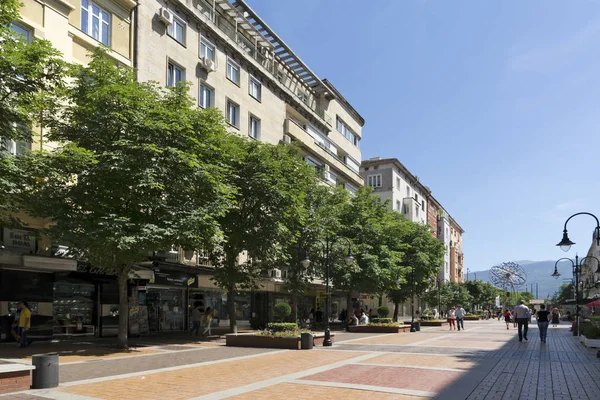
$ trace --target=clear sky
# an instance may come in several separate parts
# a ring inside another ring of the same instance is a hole
[[[566,254],[554,246],[561,238],[564,221],[575,212],[588,211],[600,216],[600,186],[597,179],[600,169],[600,2],[593,0],[502,1],[418,0],[247,0],[250,4],[307,65],[320,77],[329,79],[366,120],[361,145],[364,159],[376,156],[397,158],[432,189],[434,195],[464,229],[465,266],[472,271],[484,270],[505,260],[548,260],[587,252],[595,222],[590,217],[577,217],[569,223],[570,238],[579,244]]]

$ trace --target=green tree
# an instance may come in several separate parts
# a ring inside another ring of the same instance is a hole
[[[290,227],[296,226],[306,219],[306,194],[311,186],[317,184],[313,168],[303,161],[298,152],[293,146],[264,144],[256,141],[239,138],[236,142],[236,149],[228,163],[231,169],[225,181],[234,191],[233,201],[225,214],[219,218],[219,223],[224,235],[218,246],[210,249],[215,269],[213,280],[221,287],[227,291],[230,326],[232,331],[237,332],[234,299],[236,291],[254,289],[267,269],[282,266],[277,264],[282,258],[283,249],[297,242],[297,232],[291,231]]]
[[[438,307],[447,309],[452,306],[460,305],[467,306],[472,302],[472,297],[469,293],[465,285],[454,282],[445,282],[440,285],[440,293],[436,290],[431,290],[423,294],[422,299],[423,300],[430,304],[438,304]],[[441,306],[439,303],[439,299],[441,296]]]
[[[473,299],[472,302],[473,306],[485,307],[495,303],[495,299],[500,293],[500,291],[488,282],[471,280],[464,282],[464,285],[467,290]]]
[[[16,183],[21,175],[17,169],[14,158],[7,150],[6,145],[10,139],[19,142],[29,142],[33,140],[32,133],[34,125],[42,123],[44,111],[52,109],[52,105],[58,103],[57,99],[63,87],[66,65],[61,58],[61,54],[51,46],[50,42],[36,38],[28,41],[12,29],[10,24],[19,20],[19,8],[22,4],[16,0],[3,0],[0,4],[0,222],[7,223],[10,219],[9,212],[14,211]]]
[[[293,301],[295,305],[295,318],[298,319],[297,309],[298,301],[298,296],[304,294],[311,284],[314,277],[322,275],[322,249],[317,242],[323,242],[327,235],[335,231],[339,223],[339,214],[344,205],[348,202],[349,196],[348,192],[341,187],[331,188],[324,185],[316,184],[311,186],[307,189],[304,206],[306,211],[306,217],[295,221],[289,228],[296,240],[287,242],[283,248],[282,259],[278,262],[287,272],[285,283],[285,288],[293,297]],[[306,267],[300,262],[307,257],[312,262]]]
[[[340,222],[336,236],[350,239],[352,243],[352,251],[356,261],[352,265],[347,265],[344,260],[348,248],[341,247],[334,258],[337,262],[333,263],[332,270],[332,280],[335,288],[346,292],[348,313],[350,317],[352,308],[351,297],[353,291],[368,293],[381,293],[387,290],[404,277],[406,268],[402,263],[402,259],[406,245],[402,240],[409,223],[398,214],[390,210],[386,203],[382,203],[378,197],[372,194],[370,188],[361,188],[356,193],[342,209],[340,215]]]
[[[566,304],[567,300],[575,298],[575,294],[574,285],[571,283],[566,283],[561,285],[559,289],[552,298],[552,304],[558,305],[562,305]]]
[[[187,249],[195,249],[221,237],[217,218],[223,214],[228,201],[228,188],[222,182],[224,175],[222,157],[226,157],[227,139],[221,115],[215,111],[200,111],[194,107],[186,85],[167,90],[152,83],[138,83],[133,69],[115,66],[100,49],[94,53],[89,65],[77,69],[63,110],[50,121],[50,139],[64,144],[52,152],[34,151],[22,160],[22,168],[27,172],[19,202],[30,215],[47,219],[51,225],[45,232],[54,242],[68,246],[74,255],[93,264],[115,270],[118,280],[120,297],[118,343],[123,347],[127,346],[128,308],[127,283],[132,265],[148,257],[149,252],[181,246]]]

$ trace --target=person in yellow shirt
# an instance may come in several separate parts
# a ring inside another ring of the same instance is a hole
[[[27,347],[30,343],[27,337],[27,332],[31,326],[31,312],[27,306],[25,302],[19,302],[18,307],[20,312],[19,323],[19,334],[21,338],[20,345],[21,348]]]

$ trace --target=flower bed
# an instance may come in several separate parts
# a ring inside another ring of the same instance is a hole
[[[581,341],[586,347],[593,348],[600,348],[600,339],[589,339],[582,335],[581,337]]]
[[[381,324],[371,324],[367,325],[350,326],[350,332],[367,333],[393,333],[408,332],[410,329],[410,325],[403,325]]]
[[[301,339],[299,335],[295,336],[271,336],[260,333],[246,333],[242,334],[226,334],[226,346],[241,347],[264,348],[293,349],[297,350],[301,348]],[[323,332],[318,334],[313,334],[313,340],[314,346],[322,346],[324,340],[324,336]],[[334,341],[334,334],[331,334],[331,340]]]
[[[423,320],[419,321],[414,321],[420,323],[420,326],[443,326],[448,324],[449,323],[445,320]],[[411,321],[404,321],[404,323],[409,325],[410,328]]]

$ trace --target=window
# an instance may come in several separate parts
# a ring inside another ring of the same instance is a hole
[[[396,210],[401,211],[401,207],[402,207],[401,201],[397,200],[399,201],[396,201]]]
[[[345,162],[347,166],[356,172],[359,173],[360,169],[360,164],[354,160],[354,159],[349,156],[345,156]]]
[[[415,194],[415,199],[418,204],[419,201],[419,196],[416,192]]]
[[[337,121],[337,130],[349,140],[353,145],[358,146],[358,136],[341,120],[338,116]]]
[[[418,217],[419,217],[419,209],[418,205],[415,209],[415,216]]]
[[[167,80],[167,86],[175,87],[177,83],[185,80],[185,74],[184,69],[170,62],[168,63]]]
[[[87,0],[81,0],[81,30],[103,44],[109,47],[110,18],[109,13],[91,1]]]
[[[424,211],[425,211],[424,200],[421,201],[421,206]]]
[[[215,45],[206,39],[205,38],[201,38],[200,43],[200,57],[203,58],[207,58],[213,61],[215,61]]]
[[[408,206],[407,204],[404,204],[402,208],[402,213],[404,214],[408,214],[409,211]]]
[[[255,139],[259,139],[260,135],[261,123],[260,119],[256,118],[255,116],[251,115],[249,119],[249,136]]]
[[[229,99],[227,102],[226,115],[226,119],[229,124],[239,129],[239,106],[231,101]]]
[[[381,187],[382,185],[382,175],[380,174],[376,175],[369,175],[367,178],[367,186],[372,187]]]
[[[411,187],[407,186],[406,191],[406,197],[410,197],[410,188]]]
[[[22,154],[31,149],[31,142],[26,142],[18,141],[7,139],[0,139],[0,150],[4,150],[13,155],[18,155]]]
[[[227,65],[227,78],[234,83],[238,85],[239,85],[240,81],[240,69],[239,65],[232,60],[228,58]]]
[[[185,39],[186,25],[184,21],[180,18],[174,15],[173,17],[173,21],[168,27],[167,32],[169,36],[173,38],[181,44],[185,45]]]
[[[259,101],[261,100],[261,89],[262,89],[260,81],[254,77],[250,77],[249,84],[249,94],[254,98]]]
[[[11,30],[16,34],[15,37],[19,37],[20,36],[24,38],[27,42],[30,42],[32,37],[32,31],[28,29],[19,24],[13,23],[11,23],[10,26]]]
[[[311,157],[305,156],[304,159],[306,162],[306,163],[319,169],[322,168],[322,164],[317,161]]]
[[[204,84],[200,84],[199,95],[199,100],[198,98],[199,106],[203,108],[207,108],[213,106],[214,104],[213,100],[214,98],[214,90],[206,85]]]
[[[400,190],[401,184],[401,180],[402,179],[398,178],[396,180],[396,187],[399,191]]]
[[[348,183],[345,183],[344,186],[345,189],[350,193],[354,195],[357,192],[358,188]]]

